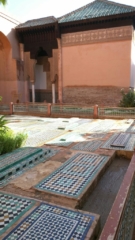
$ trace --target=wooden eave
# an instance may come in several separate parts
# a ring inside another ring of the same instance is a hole
[[[19,34],[19,32],[28,32],[40,30],[42,31],[43,30],[47,30],[48,31],[50,29],[56,28],[56,27],[58,24],[58,22],[53,22],[55,23],[51,23],[42,25],[33,26],[25,27],[17,28],[16,26],[16,30]]]

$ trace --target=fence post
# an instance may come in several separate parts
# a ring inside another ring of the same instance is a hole
[[[13,112],[13,102],[10,102],[10,113],[12,116]]]
[[[51,116],[51,103],[48,103],[48,116]]]
[[[98,105],[94,105],[94,113],[93,118],[96,119],[98,118]]]

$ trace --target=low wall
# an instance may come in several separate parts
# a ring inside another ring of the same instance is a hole
[[[31,103],[27,103],[23,104],[19,103],[17,104],[12,104],[12,114],[18,114],[27,115],[42,116],[40,115],[46,116],[50,115],[49,110],[48,112],[49,104],[43,103],[44,104],[38,103],[35,104]]]
[[[0,114],[7,115],[8,115],[12,112],[10,111],[11,109],[10,110],[11,104],[0,104]]]
[[[105,119],[125,119],[135,118],[135,108],[130,108],[104,107],[100,107],[97,105],[93,106],[74,104],[61,104],[41,103],[11,103],[8,105],[0,105],[0,115],[13,114],[33,115],[37,116],[58,117],[75,117],[86,118]]]
[[[118,106],[120,101],[122,97],[121,92],[121,88],[123,87],[105,86],[107,87],[97,86],[93,87],[95,86],[88,87],[90,86],[83,86],[79,87],[75,86],[73,87],[68,86],[70,87],[64,87],[63,90],[63,102],[67,104],[88,104],[91,106],[92,106],[96,104],[102,106],[110,106],[114,107]],[[124,88],[125,91],[128,89]]]
[[[100,236],[99,240],[125,240],[131,240],[135,239],[133,235],[134,234],[135,220],[135,153],[132,158],[129,166],[122,183],[111,210],[109,214],[108,218]]]
[[[51,107],[51,116],[58,116],[71,117],[75,116],[82,117],[88,117],[93,118],[94,111],[94,107],[91,107],[79,105],[73,105],[61,104],[63,105],[56,104],[52,104]]]

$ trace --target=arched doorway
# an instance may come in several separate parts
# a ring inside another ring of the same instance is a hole
[[[49,58],[47,53],[44,49],[43,47],[39,47],[39,48],[36,55],[36,63],[34,69],[34,73],[35,77],[34,81],[35,99],[36,102],[52,102],[52,89],[51,76],[50,78],[52,66],[51,65],[52,58]],[[33,98],[32,95],[32,84],[30,84],[30,98],[31,102]]]

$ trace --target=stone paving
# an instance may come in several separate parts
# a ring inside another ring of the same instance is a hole
[[[15,197],[12,193],[20,195],[17,199],[24,199],[24,196],[35,198],[36,204],[33,210],[32,200],[23,200],[30,203],[30,210],[26,214],[25,209],[20,211],[22,215],[18,215],[20,218],[11,219],[11,224],[7,222],[8,230],[6,224],[1,226],[2,239],[31,239],[40,234],[41,238],[49,240],[54,239],[68,240],[71,239],[81,240],[86,239],[91,239],[90,231],[97,235],[99,224],[99,216],[92,213],[85,216],[84,212],[79,215],[78,211],[68,209],[67,206],[72,207],[77,205],[71,203],[75,199],[82,204],[85,200],[91,185],[96,183],[104,168],[106,169],[107,165],[111,163],[115,150],[129,151],[133,152],[135,144],[135,137],[134,132],[135,126],[134,120],[101,120],[70,118],[46,118],[23,116],[12,116],[7,118],[9,121],[8,126],[16,132],[24,132],[28,134],[28,138],[23,150],[16,150],[16,156],[12,157],[14,153],[0,157],[0,164],[1,170],[0,175],[1,191],[5,191],[9,194],[2,197],[9,196],[11,200],[10,208]],[[30,152],[36,154],[41,150],[46,153],[36,165],[33,157],[28,161]],[[28,168],[21,168],[25,161],[30,163]],[[61,208],[57,205],[62,198],[61,204],[67,208]],[[8,209],[7,205],[3,207],[3,201],[0,205],[1,209]],[[46,199],[49,203],[54,202],[54,206],[47,203],[42,203]],[[78,218],[82,219],[81,225],[83,229],[79,226]],[[18,175],[14,171],[19,168]],[[23,153],[22,161],[20,158],[22,151]],[[27,228],[27,224],[30,224],[30,228]],[[34,227],[38,230],[34,233]],[[52,237],[58,234],[57,238]],[[3,200],[8,204],[8,200]],[[14,180],[11,175],[15,176]],[[24,214],[25,218],[21,219]],[[44,221],[44,229],[42,226]],[[94,223],[94,218],[97,221]],[[44,237],[46,233],[47,238]],[[83,201],[81,200],[83,196]]]

